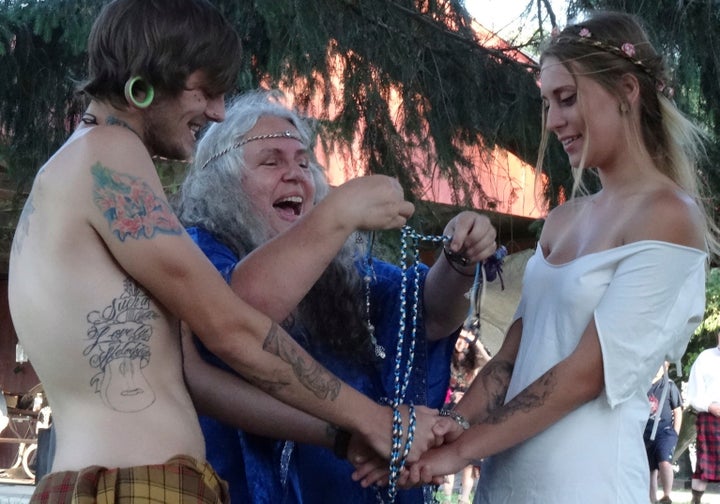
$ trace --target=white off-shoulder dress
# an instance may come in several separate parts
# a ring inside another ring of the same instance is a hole
[[[650,412],[646,392],[663,360],[678,361],[685,351],[689,338],[704,316],[706,254],[696,249],[658,241],[641,241],[580,257],[566,264],[554,265],[545,260],[540,246],[529,261],[524,274],[522,296],[515,317],[523,320],[522,339],[506,399],[506,403],[575,349],[586,327],[594,317],[603,354],[605,389],[598,398],[578,408],[536,436],[484,461],[475,500],[477,504],[644,504],[648,501],[649,473],[642,434]]]

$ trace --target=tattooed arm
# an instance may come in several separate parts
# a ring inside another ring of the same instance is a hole
[[[430,451],[418,463],[413,465],[403,481],[405,485],[431,481],[434,476],[454,473],[476,460],[492,455],[516,445],[539,433],[585,403],[595,398],[602,392],[604,384],[602,354],[594,321],[590,323],[573,353],[550,369],[506,404],[503,401],[511,371],[507,367],[511,361],[503,359],[503,351],[511,347],[518,348],[521,323],[516,321],[511,328],[501,351],[491,360],[471,386],[456,409],[471,420],[472,426],[451,443]]]
[[[279,401],[248,382],[218,367],[209,364],[202,358],[193,341],[192,334],[186,324],[181,325],[185,378],[196,408],[202,414],[214,417],[227,425],[259,435],[279,439],[285,439],[319,445],[329,448],[333,446],[336,430],[328,423]]]

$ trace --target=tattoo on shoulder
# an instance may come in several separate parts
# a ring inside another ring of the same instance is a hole
[[[26,201],[18,221],[12,246],[15,252],[18,253],[21,251],[24,240],[29,234],[30,217],[34,213],[35,209],[33,202],[33,195],[31,192]]]
[[[83,352],[84,356],[89,358],[89,365],[98,372],[91,379],[90,385],[108,407],[121,412],[136,412],[146,409],[155,402],[155,394],[143,373],[143,369],[149,365],[151,356],[150,343],[153,327],[149,322],[158,317],[151,304],[148,295],[132,280],[128,278],[124,281],[124,292],[101,310],[90,312],[87,317],[89,328],[87,334],[87,345]]]
[[[117,173],[97,162],[91,169],[94,181],[93,196],[95,204],[103,213],[108,222],[111,231],[122,241],[129,237],[134,239],[151,238],[158,234],[178,235],[182,233],[182,226],[164,198],[157,196],[150,186],[139,178],[130,175]]]
[[[263,350],[277,356],[291,366],[298,380],[318,398],[334,400],[339,396],[341,381],[326,370],[315,361],[309,362],[306,356],[298,351],[299,347],[287,334],[280,330],[279,326],[273,322],[263,344]],[[276,382],[276,386],[287,385]]]

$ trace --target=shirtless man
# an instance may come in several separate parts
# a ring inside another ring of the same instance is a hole
[[[89,79],[82,89],[91,100],[79,128],[39,171],[17,227],[9,268],[9,302],[15,329],[45,387],[53,412],[58,441],[52,472],[39,483],[33,499],[51,496],[53,502],[66,502],[68,489],[79,497],[107,491],[118,498],[144,498],[161,487],[161,499],[174,502],[197,494],[199,503],[224,501],[224,485],[204,461],[205,449],[197,417],[184,382],[178,329],[180,319],[186,321],[208,348],[255,385],[283,401],[354,433],[380,454],[390,454],[392,411],[367,399],[322,368],[276,324],[237,297],[186,234],[167,203],[151,157],[187,159],[194,149],[196,132],[209,121],[224,120],[224,94],[231,89],[239,68],[240,48],[237,34],[207,0],[115,0],[105,7],[93,26],[89,41]],[[369,177],[367,183],[378,185],[373,201],[356,202],[357,198],[329,198],[346,203],[330,210],[320,205],[305,221],[303,256],[311,256],[315,245],[341,234],[340,242],[356,228],[381,229],[402,226],[413,210],[396,181],[386,177]],[[434,442],[431,431],[436,411],[418,407],[413,457]],[[175,484],[163,479],[163,471],[175,474]]]

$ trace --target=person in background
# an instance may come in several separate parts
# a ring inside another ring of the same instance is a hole
[[[404,401],[441,408],[447,388],[451,353],[468,307],[465,294],[473,284],[475,265],[495,252],[495,231],[487,217],[473,212],[462,212],[449,221],[443,233],[452,238],[432,268],[409,269],[404,288],[401,268],[374,258],[367,239],[354,231],[368,231],[361,219],[376,206],[377,188],[387,177],[376,175],[354,179],[331,189],[312,153],[312,135],[305,120],[284,104],[277,92],[258,90],[238,96],[228,108],[224,124],[211,126],[199,142],[196,158],[181,189],[177,212],[190,234],[235,292],[281,323],[302,347],[353,387],[380,403],[389,403],[395,395],[394,365],[401,334],[405,358],[413,352],[413,364]],[[202,418],[209,458],[228,482],[233,499],[239,502],[376,503],[379,489],[364,488],[351,480],[353,466],[322,447],[260,438],[244,431],[239,414],[227,422]],[[308,244],[305,220],[323,208],[334,208],[348,232],[341,241],[321,237]],[[416,334],[411,325],[414,297],[402,308],[401,289],[412,292],[416,281],[419,287]],[[398,492],[397,503],[423,502],[423,489]],[[295,237],[275,255],[269,253],[278,237]],[[201,400],[219,386],[194,387],[194,395]],[[404,333],[399,333],[402,309],[408,316]],[[203,356],[217,366],[219,360],[203,348]],[[300,263],[300,255],[308,255],[312,261]],[[310,245],[323,250],[307,254]],[[262,245],[263,254],[253,252]]]
[[[708,482],[720,482],[720,330],[717,334],[717,346],[707,349],[700,353],[692,365],[689,377],[687,392],[687,399],[691,407],[697,412],[696,425],[696,459],[695,470],[691,480],[692,504],[700,504]]]
[[[699,189],[696,156],[702,152],[703,131],[684,116],[674,104],[666,67],[636,17],[625,13],[597,12],[553,35],[542,52],[539,71],[545,146],[550,133],[563,145],[581,191],[581,175],[597,176],[602,189],[592,194],[570,194],[566,202],[549,211],[534,255],[526,265],[520,303],[501,347],[477,377],[455,409],[459,423],[472,424],[466,431],[444,418],[436,427],[450,442],[429,451],[410,467],[402,484],[412,484],[455,472],[476,459],[483,459],[482,476],[475,495],[475,504],[538,503],[569,504],[646,503],[650,477],[642,435],[648,417],[647,387],[663,361],[677,362],[704,314],[707,255],[718,251],[717,229],[705,210]],[[538,167],[543,165],[542,149]]]
[[[208,0],[117,0],[106,3],[93,25],[88,42],[89,76],[80,88],[89,101],[81,122],[66,142],[38,171],[17,226],[9,262],[8,297],[14,327],[46,391],[56,431],[56,450],[51,472],[37,484],[31,502],[94,502],[99,495],[108,502],[146,502],[150,495],[169,502],[227,502],[226,486],[206,460],[204,438],[183,375],[179,320],[185,320],[208,348],[262,390],[354,434],[382,456],[391,453],[393,411],[363,396],[318,364],[278,324],[234,294],[184,230],[167,201],[152,158],[187,159],[194,153],[197,132],[208,123],[224,120],[224,95],[234,87],[241,59],[239,35]],[[381,190],[387,202],[374,215],[383,228],[401,227],[414,210],[397,183],[387,183]],[[438,412],[416,407],[417,427],[409,461],[436,441],[432,430]],[[332,214],[313,228],[324,235],[343,230]],[[398,413],[408,419],[408,407]]]
[[[664,504],[672,503],[671,494],[674,477],[672,461],[682,422],[682,400],[679,389],[672,380],[667,379],[668,362],[665,362],[659,369],[653,380],[647,395],[650,405],[650,415],[645,428],[644,437],[650,470],[650,503],[658,502]],[[658,478],[661,484],[663,496],[659,501],[657,500]]]
[[[444,408],[452,410],[462,398],[465,392],[482,368],[492,358],[478,336],[479,332],[479,321],[469,329],[463,328],[456,342],[451,363],[451,377]],[[480,466],[472,463],[461,470],[461,490],[458,504],[470,504],[470,496],[478,480],[480,473]],[[451,502],[455,481],[456,474],[450,474],[446,476],[441,489],[443,502]]]

